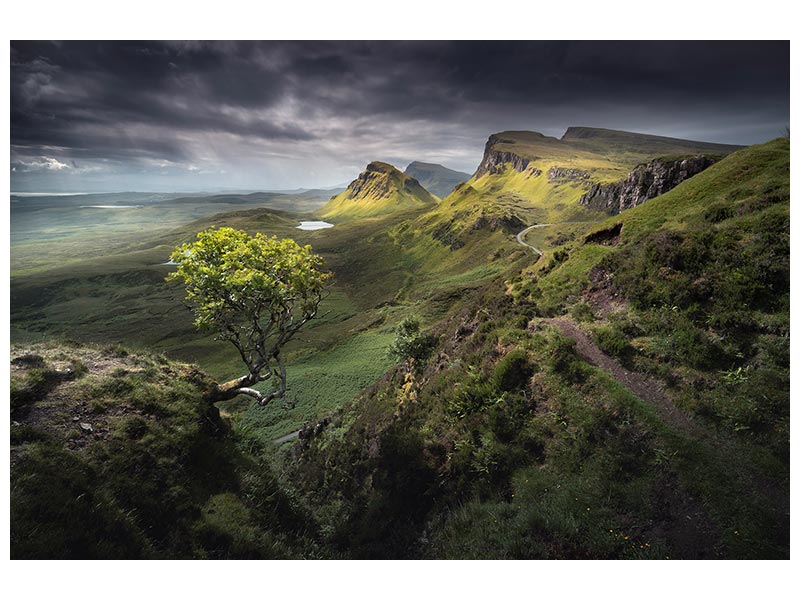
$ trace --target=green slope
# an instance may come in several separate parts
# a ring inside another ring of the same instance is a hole
[[[354,557],[501,558],[779,558],[788,557],[788,334],[789,142],[783,139],[740,150],[665,194],[552,246],[540,261],[531,255],[523,266],[451,302],[456,308],[430,330],[439,343],[431,360],[414,368],[400,366],[351,405],[337,413],[328,429],[303,444],[303,461],[292,475],[327,524],[328,539]],[[586,361],[573,339],[553,324],[552,317],[566,319],[604,353],[665,396],[679,417],[666,419],[663,408],[622,379]],[[469,244],[450,253],[473,253]]]

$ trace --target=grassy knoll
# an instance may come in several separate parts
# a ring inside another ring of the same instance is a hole
[[[315,555],[314,522],[299,503],[281,488],[267,466],[240,452],[216,409],[202,398],[211,385],[207,377],[190,365],[176,363],[159,356],[134,354],[118,347],[43,344],[11,348],[11,556],[19,559],[252,558],[286,558]]]

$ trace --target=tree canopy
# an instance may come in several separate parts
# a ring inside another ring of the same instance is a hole
[[[301,246],[293,240],[266,236],[260,233],[251,236],[245,232],[228,227],[207,229],[198,233],[196,241],[179,246],[170,257],[177,265],[176,271],[168,276],[168,280],[181,280],[187,288],[187,299],[193,306],[196,324],[200,329],[216,331],[216,339],[227,340],[235,346],[248,369],[248,374],[220,386],[214,400],[223,399],[240,394],[248,394],[264,405],[273,399],[284,396],[286,391],[286,370],[281,350],[307,322],[315,317],[332,274],[321,271],[322,260],[309,245]],[[278,378],[272,392],[265,394],[247,387],[274,376]]]

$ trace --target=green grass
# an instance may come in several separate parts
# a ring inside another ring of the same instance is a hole
[[[237,421],[237,427],[245,436],[251,436],[264,443],[299,429],[307,423],[312,423],[334,412],[364,389],[375,382],[393,364],[386,354],[394,335],[391,331],[370,332],[353,335],[341,344],[323,352],[315,352],[304,359],[290,364],[287,370],[289,382],[286,398],[267,407],[249,406]]]
[[[181,287],[162,280],[171,267],[154,264],[166,260],[172,244],[191,239],[193,228],[214,225],[226,225],[294,238],[300,243],[311,243],[337,278],[321,308],[322,316],[308,325],[299,338],[287,347],[290,393],[297,406],[291,411],[269,409],[260,419],[269,422],[262,439],[292,431],[352,399],[364,387],[374,382],[390,365],[385,356],[393,325],[412,312],[433,319],[438,313],[441,295],[454,294],[494,275],[502,269],[502,262],[472,267],[469,258],[463,274],[457,268],[464,259],[439,246],[438,255],[450,259],[436,265],[435,273],[417,275],[421,266],[430,264],[429,249],[403,247],[404,237],[385,233],[406,217],[399,215],[339,224],[332,229],[308,232],[295,229],[296,218],[265,210],[213,215],[191,226],[155,235],[153,247],[147,247],[148,240],[138,240],[145,249],[78,261],[41,272],[12,278],[12,338],[15,342],[68,339],[90,342],[123,343],[134,349],[159,351],[181,360],[196,363],[221,381],[242,375],[242,366],[234,348],[194,329],[191,312],[184,306]],[[240,412],[247,404],[237,402],[229,409]],[[488,255],[494,246],[483,245]],[[447,278],[438,274],[447,270]]]

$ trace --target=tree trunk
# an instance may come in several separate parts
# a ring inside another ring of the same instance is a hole
[[[217,385],[207,396],[207,400],[211,403],[215,403],[221,401],[229,400],[239,395],[247,395],[255,399],[261,406],[265,406],[274,399],[284,397],[286,390],[286,378],[285,365],[279,357],[280,372],[278,372],[280,383],[279,388],[267,394],[263,394],[249,386],[267,378],[256,375],[248,375]]]
[[[257,380],[250,375],[246,375],[218,385],[207,395],[207,400],[212,403],[231,399],[241,394],[246,394],[255,397],[259,401],[262,394],[246,386],[253,385]]]

